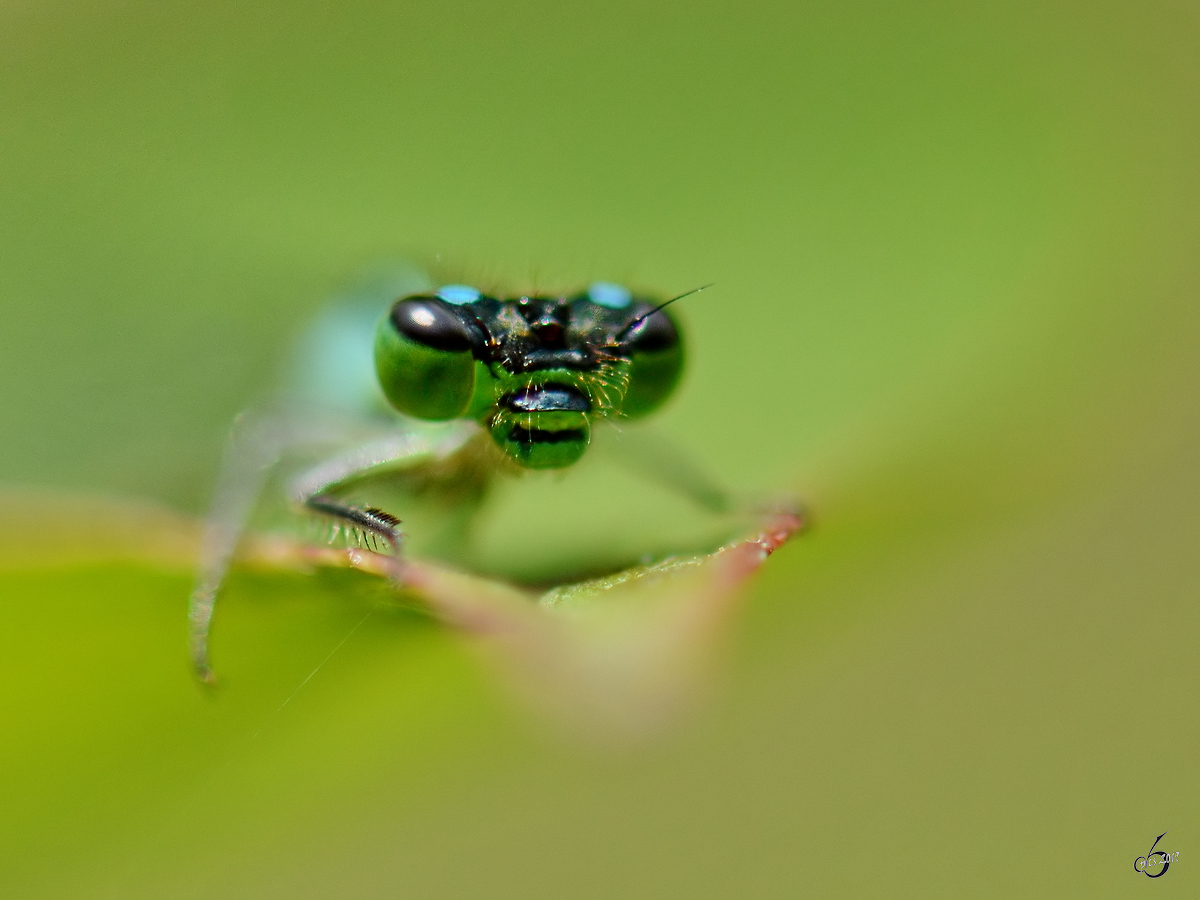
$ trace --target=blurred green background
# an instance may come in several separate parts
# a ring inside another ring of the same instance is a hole
[[[1200,14],[1192,3],[633,4],[148,2],[16,3],[0,6],[0,481],[59,492],[44,509],[12,494],[0,510],[0,894],[15,897],[724,897],[1195,896],[1200,834],[1197,769],[1198,501]],[[606,277],[671,292],[717,283],[687,307],[693,369],[662,426],[732,485],[802,491],[820,526],[775,556],[745,601],[710,699],[682,729],[644,747],[598,747],[562,734],[513,704],[456,636],[409,610],[376,613],[280,713],[273,712],[375,601],[360,579],[242,574],[229,588],[219,652],[230,687],[213,699],[191,684],[182,648],[187,565],[106,551],[118,528],[84,494],[151,499],[192,514],[204,508],[230,417],[261,391],[319,301],[366,263],[402,255],[437,261],[473,280],[561,286]],[[1131,864],[1168,827],[1165,849],[1182,852],[1162,879],[1135,875]]]

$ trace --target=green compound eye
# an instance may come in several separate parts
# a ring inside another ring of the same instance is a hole
[[[471,335],[462,318],[446,303],[436,298],[413,297],[397,301],[377,327],[375,345],[375,365],[380,384],[389,402],[401,412],[419,419],[438,421],[450,420],[463,415],[469,406],[475,388],[475,363],[471,350]]]
[[[623,342],[631,362],[630,380],[621,411],[626,417],[638,417],[654,411],[670,396],[680,379],[684,362],[683,346],[676,323],[664,309],[652,313],[633,327]]]

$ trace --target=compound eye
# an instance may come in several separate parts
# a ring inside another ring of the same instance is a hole
[[[469,405],[475,387],[475,362],[471,350],[470,334],[465,323],[453,309],[440,299],[428,297],[411,297],[396,302],[377,328],[375,346],[375,365],[381,388],[391,404],[402,413],[425,420],[444,421],[464,415]]]
[[[390,316],[391,322],[396,331],[414,341],[431,349],[452,352],[468,351],[471,347],[470,335],[462,319],[442,302],[433,298],[409,298],[398,301],[393,307]]]
[[[626,342],[635,353],[654,353],[664,351],[677,346],[679,342],[679,334],[669,314],[663,311],[653,313],[636,325],[629,333]]]
[[[673,392],[682,374],[684,362],[683,344],[677,327],[671,316],[664,310],[655,312],[632,328],[624,342],[629,351],[630,367],[629,385],[622,407],[623,414],[630,417],[642,416],[660,407]]]

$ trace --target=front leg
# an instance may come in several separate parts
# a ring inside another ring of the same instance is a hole
[[[389,552],[398,558],[403,535],[399,529],[400,519],[385,511],[374,507],[360,507],[349,504],[325,494],[319,494],[307,498],[303,501],[306,508],[312,511],[334,519],[351,530],[352,534],[361,534],[368,548],[375,552]]]
[[[352,542],[364,544],[367,549],[386,554],[389,560],[389,573],[393,580],[399,582],[402,576],[401,549],[403,537],[400,518],[381,509],[350,503],[336,496],[337,490],[387,468],[410,467],[432,455],[430,446],[415,435],[403,435],[376,442],[324,463],[304,473],[292,483],[291,492],[293,500],[306,510],[332,519]]]
[[[253,415],[243,419],[235,429],[223,464],[216,497],[207,524],[196,583],[189,601],[190,646],[194,671],[203,682],[214,682],[209,659],[209,638],[217,595],[262,488],[283,453],[328,439],[327,433],[294,426],[292,422]],[[398,518],[379,509],[352,506],[333,496],[337,489],[356,480],[382,471],[411,469],[425,462],[443,459],[460,449],[474,435],[474,427],[466,423],[439,432],[392,434],[312,468],[292,484],[291,495],[304,508],[331,517],[342,526],[363,537],[367,544],[386,542],[390,576],[400,579],[399,551],[402,540]]]

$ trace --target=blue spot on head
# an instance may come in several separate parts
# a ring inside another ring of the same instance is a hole
[[[588,298],[596,304],[613,309],[619,309],[627,307],[632,303],[631,291],[620,285],[608,282],[598,281],[592,283],[588,289]]]
[[[472,303],[479,299],[480,291],[470,286],[455,284],[443,286],[438,290],[436,296],[446,302],[456,305],[463,305]]]

